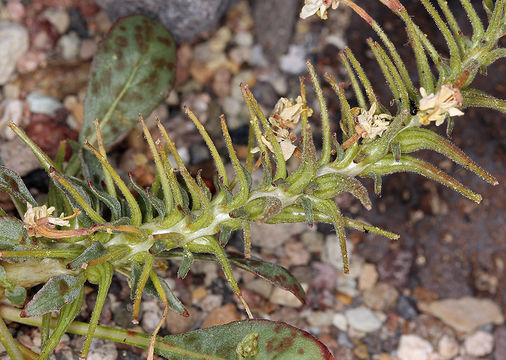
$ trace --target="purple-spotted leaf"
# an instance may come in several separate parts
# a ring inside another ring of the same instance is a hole
[[[148,116],[153,110],[167,95],[174,82],[175,58],[175,44],[171,35],[162,25],[155,20],[145,16],[131,16],[122,18],[113,26],[100,46],[93,62],[84,105],[84,120],[80,135],[80,142],[87,140],[94,145],[97,139],[93,121],[98,118],[105,146],[119,140],[137,124],[139,112]]]
[[[291,292],[293,294],[304,304],[305,302],[305,291],[295,277],[286,269],[280,266],[260,259],[252,256],[251,258],[245,258],[242,254],[233,252],[227,252],[227,256],[232,265],[253,273],[261,277],[279,287]]]
[[[188,359],[190,354],[181,355],[180,348],[192,350],[191,358],[234,360],[240,359],[285,360],[333,360],[334,358],[324,344],[308,333],[284,323],[264,320],[245,320],[194,331],[185,334],[165,336],[162,341],[166,346],[157,348],[156,352],[165,357],[173,360]],[[167,350],[174,346],[174,352]]]

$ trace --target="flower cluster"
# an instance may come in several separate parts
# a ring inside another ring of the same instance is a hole
[[[295,101],[285,98],[280,98],[274,108],[273,112],[269,118],[271,128],[279,144],[285,160],[288,160],[294,153],[297,148],[294,144],[297,138],[293,131],[300,120],[302,113],[306,112],[308,117],[312,115],[312,110],[304,104],[301,96],[298,96]],[[262,137],[262,141],[268,148],[272,152],[274,152],[272,145],[263,135]],[[259,147],[253,149],[253,152],[259,152]]]
[[[51,230],[58,226],[69,227],[70,225],[68,220],[73,218],[79,214],[80,210],[75,210],[73,215],[65,217],[63,213],[58,217],[51,216],[55,212],[55,207],[47,207],[46,205],[33,207],[30,203],[27,203],[27,209],[23,217],[24,226],[27,231],[29,236],[41,237],[42,236],[47,236],[47,231],[41,231],[42,229]]]
[[[362,138],[371,139],[377,136],[381,136],[385,130],[389,127],[389,121],[386,121],[392,119],[392,116],[385,114],[375,114],[377,109],[377,103],[373,103],[370,109],[366,110],[359,108],[354,109],[356,112],[361,111],[356,118],[356,124],[355,128]]]
[[[422,97],[419,103],[418,121],[423,125],[427,125],[433,121],[439,126],[443,123],[447,116],[461,116],[465,114],[457,108],[462,105],[462,96],[459,89],[450,84],[446,84],[441,86],[440,90],[436,94],[432,93],[428,95],[424,87],[420,88],[420,93]]]
[[[323,20],[327,19],[327,9],[331,6],[333,10],[337,8],[340,0],[305,0],[303,8],[301,9],[300,16],[302,19],[306,19],[316,13]]]

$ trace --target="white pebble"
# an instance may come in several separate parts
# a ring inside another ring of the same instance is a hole
[[[468,354],[473,356],[480,357],[490,354],[492,352],[494,345],[494,338],[492,334],[482,331],[477,331],[477,332],[468,337],[464,342],[464,346],[467,353]]]
[[[416,335],[401,335],[400,342],[397,355],[400,360],[430,360],[433,352],[433,347],[429,342],[422,338]]]

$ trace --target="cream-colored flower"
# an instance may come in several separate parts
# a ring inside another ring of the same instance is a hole
[[[453,87],[451,84],[446,84],[441,86],[440,90],[436,94],[432,93],[428,95],[424,88],[420,88],[420,94],[423,96],[419,103],[418,121],[423,125],[428,125],[431,121],[435,121],[437,127],[443,123],[447,116],[461,116],[465,114],[457,108],[462,105],[462,96],[458,88]]]
[[[381,114],[375,115],[377,108],[377,103],[373,103],[369,110],[360,109],[360,114],[356,117],[357,124],[362,132],[361,135],[362,138],[374,138],[377,136],[381,136],[385,130],[389,128],[389,120],[393,117],[387,114]]]
[[[280,98],[276,104],[272,113],[269,118],[270,125],[283,154],[284,159],[287,160],[293,155],[297,147],[294,144],[297,138],[295,134],[291,130],[295,129],[296,125],[300,120],[302,113],[306,112],[308,117],[312,115],[312,109],[304,105],[303,101],[301,96],[298,96],[294,103],[293,99]],[[262,141],[272,153],[274,151],[272,144],[262,135]],[[257,147],[252,150],[253,154],[261,150]]]
[[[305,0],[303,8],[302,8],[299,16],[303,19],[305,19],[312,15],[316,13],[323,20],[327,19],[327,9],[331,6],[333,10],[337,8],[339,4],[339,0]]]
[[[38,226],[37,221],[41,219],[46,218],[47,223],[54,225],[63,226],[70,226],[69,221],[65,219],[63,213],[58,217],[53,217],[52,215],[56,208],[52,207],[47,208],[46,205],[34,207],[29,203],[27,203],[27,210],[23,218],[24,223],[25,227]]]

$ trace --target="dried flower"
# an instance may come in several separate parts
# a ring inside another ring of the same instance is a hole
[[[381,114],[375,115],[377,108],[377,103],[373,103],[370,109],[368,110],[357,108],[360,112],[356,119],[357,123],[356,127],[362,138],[374,138],[377,136],[381,136],[385,130],[389,127],[389,122],[386,120],[390,120],[392,116],[385,114]]]
[[[441,86],[440,90],[435,94],[427,95],[425,88],[420,88],[420,94],[423,96],[419,103],[419,111],[418,116],[419,122],[423,125],[428,125],[431,121],[435,121],[437,126],[441,125],[447,116],[461,116],[465,114],[456,107],[462,106],[462,96],[458,88],[453,87],[451,84],[446,84]]]
[[[55,207],[47,207],[46,205],[33,207],[30,203],[27,203],[27,210],[23,217],[24,226],[27,230],[29,236],[33,236],[38,237],[51,235],[54,230],[55,226],[60,226],[69,227],[70,225],[69,220],[80,214],[80,211],[76,209],[73,215],[65,217],[63,213],[58,217],[53,217],[52,215],[55,210]]]
[[[312,15],[316,13],[323,20],[327,19],[327,9],[331,6],[333,10],[337,8],[339,4],[339,0],[305,0],[303,8],[302,8],[299,16],[303,19],[305,19]]]
[[[280,98],[276,104],[273,112],[269,118],[269,122],[279,144],[285,160],[288,160],[294,153],[297,147],[293,144],[297,138],[295,134],[291,130],[295,129],[296,125],[300,120],[302,112],[306,112],[308,116],[312,116],[312,110],[304,104],[301,96],[298,96],[295,101],[285,98]],[[272,145],[263,135],[262,137],[262,141],[268,148],[272,152],[274,152]],[[260,151],[258,147],[251,150],[255,153]]]

